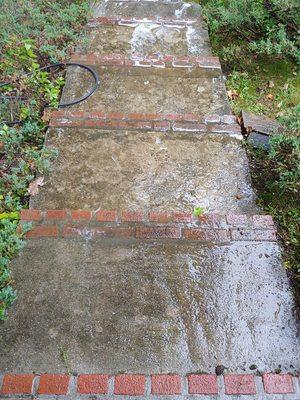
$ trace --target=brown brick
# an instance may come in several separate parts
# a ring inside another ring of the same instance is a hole
[[[39,221],[42,219],[42,215],[40,210],[27,209],[23,209],[22,211],[21,209],[21,220],[26,221]]]
[[[38,390],[38,394],[61,395],[66,395],[68,392],[70,380],[70,376],[69,375],[59,374],[44,374],[40,376],[40,381]]]
[[[152,375],[151,378],[151,394],[162,395],[176,395],[181,394],[181,377],[178,375],[173,375],[162,374],[158,375]]]
[[[144,218],[143,212],[139,212],[123,211],[121,215],[121,218],[122,222],[141,222],[145,219]]]
[[[180,228],[174,227],[163,227],[160,226],[156,227],[137,227],[136,230],[136,237],[139,238],[143,238],[147,239],[154,238],[152,239],[159,238],[180,238],[181,236],[181,232]]]
[[[83,210],[73,210],[71,214],[72,219],[75,220],[90,220],[92,218],[92,214],[91,211]]]
[[[152,222],[161,223],[163,224],[171,221],[171,216],[169,213],[163,212],[150,212],[149,215],[149,221]]]
[[[115,378],[114,390],[114,394],[119,395],[143,396],[145,394],[146,380],[145,376],[144,375],[132,374],[125,374],[121,375],[117,375]]]
[[[36,226],[31,230],[26,233],[26,238],[45,237],[58,237],[58,227],[54,225],[50,226]]]
[[[17,375],[9,374],[5,374],[3,380],[2,387],[0,393],[5,395],[6,394],[32,394],[34,375],[32,374],[15,374]]]
[[[191,213],[177,212],[173,212],[172,215],[172,221],[174,222],[178,222],[187,223],[191,222],[193,218]]]
[[[193,228],[191,229],[184,229],[183,232],[183,237],[189,240],[198,240],[204,242],[211,242],[209,241],[218,242],[229,242],[230,238],[229,231],[224,229],[203,229]]]
[[[47,210],[46,213],[46,218],[50,220],[63,220],[67,218],[67,211],[65,210]]]
[[[106,222],[115,222],[117,219],[117,215],[116,211],[108,210],[99,210],[98,212],[97,210],[96,217],[97,221]]]

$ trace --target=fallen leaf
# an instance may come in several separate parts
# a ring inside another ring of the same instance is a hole
[[[239,95],[237,91],[235,90],[230,90],[228,91],[227,92],[228,98],[232,100],[234,100],[239,97]]]
[[[269,88],[273,88],[275,85],[273,81],[268,81],[268,86]]]
[[[33,196],[37,195],[39,191],[39,187],[44,185],[44,177],[40,177],[30,183],[29,185],[28,192],[31,196]]]
[[[266,95],[266,99],[271,100],[275,99],[274,98],[274,96],[273,95],[269,93],[269,94]]]
[[[238,194],[235,196],[237,200],[243,199],[242,198],[242,196]]]
[[[289,88],[289,84],[287,83],[286,83],[283,88],[285,89],[283,90],[287,90]]]
[[[4,147],[4,143],[2,142],[0,142],[0,150]]]

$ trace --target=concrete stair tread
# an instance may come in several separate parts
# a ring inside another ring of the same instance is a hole
[[[110,53],[123,54],[132,57],[145,57],[155,54],[161,55],[165,54],[169,54],[181,56],[190,55],[198,55],[211,56],[211,50],[207,31],[202,28],[198,22],[189,25],[184,24],[153,21],[143,22],[142,20],[138,22],[128,18],[127,20],[101,19],[91,21],[86,35],[88,40],[78,50],[84,53],[93,53],[106,54]]]
[[[251,188],[246,154],[239,140],[222,135],[202,135],[181,132],[176,133],[128,131],[124,130],[114,131],[110,130],[69,128],[59,128],[48,131],[47,146],[58,149],[59,156],[50,175],[45,178],[45,184],[38,195],[32,197],[31,203],[34,208],[82,208],[95,209],[99,207],[107,209],[145,209],[154,208],[175,211],[192,211],[195,206],[203,206],[207,211],[226,212],[243,212],[255,213],[254,194]]]

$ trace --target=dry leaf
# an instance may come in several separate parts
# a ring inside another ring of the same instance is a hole
[[[234,197],[237,197],[235,198],[239,200],[242,199],[242,196],[238,194]]]
[[[227,91],[228,98],[232,100],[234,100],[239,97],[239,95],[236,90],[231,90]]]
[[[289,88],[289,84],[287,82],[284,86],[284,90],[287,90]]]
[[[274,96],[273,95],[269,93],[269,94],[266,95],[266,99],[271,100],[275,99],[274,98]]]
[[[0,142],[0,150],[4,147],[4,143],[2,142]]]
[[[30,183],[29,185],[28,192],[31,196],[33,196],[37,195],[39,191],[39,187],[44,185],[44,177],[40,177]]]

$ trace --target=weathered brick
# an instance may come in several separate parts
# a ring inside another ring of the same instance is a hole
[[[214,133],[237,134],[241,134],[241,127],[237,124],[231,124],[229,125],[212,125],[211,127],[211,131]]]
[[[207,126],[204,124],[189,122],[177,122],[173,124],[173,130],[176,131],[197,132],[207,132]]]
[[[143,212],[139,212],[123,211],[121,215],[121,218],[122,222],[141,222],[145,219],[144,218]]]
[[[39,221],[42,219],[42,215],[40,210],[26,209],[22,210],[21,211],[21,220],[26,221]]]
[[[293,384],[291,375],[287,374],[263,374],[263,383],[265,392],[269,394],[283,394],[294,393],[295,391]]]
[[[217,376],[216,375],[208,374],[192,374],[188,376],[188,388],[189,394],[218,394]]]
[[[224,229],[209,229],[193,228],[191,229],[183,229],[183,237],[189,240],[198,240],[204,242],[229,242],[230,238],[229,231]]]
[[[83,210],[73,210],[71,214],[72,219],[75,220],[90,220],[92,218],[92,214],[91,211]]]
[[[235,124],[236,122],[236,117],[233,115],[223,115],[221,119],[222,123],[227,124]]]
[[[64,395],[68,394],[69,385],[70,381],[70,377],[69,375],[59,374],[43,374],[40,378],[39,386],[38,390],[38,394],[60,395]]]
[[[211,115],[208,115],[204,117],[204,122],[207,124],[212,124],[219,123],[221,119],[221,117],[219,115],[215,114]]]
[[[196,57],[196,59],[197,62],[199,67],[206,68],[216,68],[220,69],[221,67],[220,62],[218,57],[204,56],[200,56]]]
[[[150,212],[149,215],[149,221],[152,222],[163,223],[161,224],[166,223],[171,221],[171,216],[169,213],[163,212]]]
[[[50,220],[63,220],[67,218],[67,211],[65,210],[47,210],[46,213],[46,218]]]
[[[154,238],[180,238],[181,236],[181,232],[180,228],[174,227],[163,227],[157,226],[159,227],[137,227],[136,230],[136,237],[139,238],[143,238],[147,239]]]
[[[77,391],[81,394],[107,394],[108,392],[108,380],[109,376],[108,375],[98,374],[84,374],[78,376],[77,385]]]
[[[96,217],[97,221],[106,222],[115,222],[117,218],[117,214],[116,211],[108,210],[99,210],[98,212],[97,210]]]
[[[253,218],[253,223],[254,227],[266,228],[270,227],[274,227],[274,223],[273,219],[271,215],[254,215]]]
[[[34,375],[32,374],[6,374],[3,379],[2,386],[0,393],[3,394],[32,394]]]
[[[58,227],[54,225],[50,226],[36,226],[31,230],[26,233],[26,238],[45,237],[58,237],[58,232],[59,234]]]
[[[234,226],[245,226],[249,225],[250,221],[248,216],[243,214],[227,214],[227,216],[226,216],[228,224]]]
[[[123,375],[118,375],[115,377],[114,390],[114,394],[119,395],[130,395],[135,396],[139,395],[141,396],[145,394],[145,391],[146,379],[144,375],[132,374],[121,374]]]
[[[233,240],[238,241],[276,241],[276,231],[271,229],[247,229],[241,228],[239,229],[231,229],[231,235]]]
[[[93,236],[98,237],[133,237],[135,234],[135,230],[131,227],[105,227],[103,228],[96,228],[92,230]]]
[[[202,226],[206,226],[215,228],[219,228],[223,226],[225,226],[226,222],[225,220],[225,216],[223,216],[219,214],[208,213],[204,213],[198,217],[199,222]]]
[[[176,67],[191,67],[195,64],[195,60],[193,58],[183,57],[175,57],[173,61],[173,66]]]
[[[128,119],[143,121],[157,121],[161,120],[162,116],[160,114],[156,114],[134,113],[129,113],[127,116]]]
[[[154,122],[153,127],[154,131],[169,131],[170,129],[170,122],[166,121],[162,121],[158,122]]]
[[[172,221],[175,222],[183,222],[187,223],[192,221],[192,215],[191,213],[177,212],[173,212],[172,215]]]
[[[181,394],[181,377],[177,375],[173,375],[161,374],[159,375],[152,375],[151,378],[151,392],[152,394],[163,395],[172,395]]]
[[[115,120],[113,119],[120,120],[124,120],[128,117],[127,116],[125,113],[115,112],[113,113],[111,113],[107,114],[107,118],[110,119]]]
[[[253,375],[244,375],[238,374],[240,375],[226,375],[224,376],[225,388],[225,393],[228,395],[244,395],[248,394],[251,395],[256,394],[256,388],[255,384],[254,377]]]

